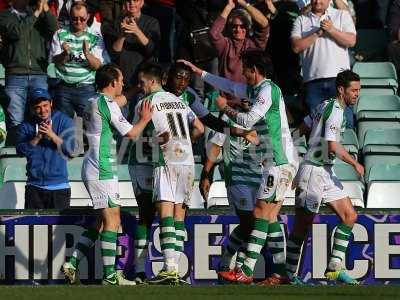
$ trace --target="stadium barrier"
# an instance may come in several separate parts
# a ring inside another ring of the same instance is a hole
[[[13,211],[0,211],[0,284],[50,284],[63,282],[63,274],[59,271],[62,264],[71,253],[74,245],[87,224],[93,222],[95,218],[93,211],[81,211],[73,210],[62,212],[49,211],[45,212]],[[400,283],[400,211],[361,210],[357,223],[353,229],[354,239],[351,243],[346,260],[346,265],[350,275],[366,284],[379,284]],[[221,245],[225,244],[228,233],[234,229],[239,220],[228,210],[217,209],[208,213],[204,211],[191,211],[186,220],[187,236],[185,240],[185,252],[179,263],[180,274],[193,284],[217,284],[216,270],[222,249]],[[321,282],[328,260],[333,231],[338,222],[338,217],[324,210],[315,220],[311,235],[303,248],[304,254],[301,263],[301,277],[308,282]],[[116,263],[117,269],[124,270],[128,278],[134,274],[133,260],[134,232],[136,224],[136,210],[123,210],[121,230],[119,234],[118,255]],[[85,284],[98,283],[102,275],[102,265],[100,251],[100,243],[96,243],[87,260],[82,260],[80,266],[80,277]],[[157,219],[153,225],[150,242],[149,259],[146,268],[147,275],[151,276],[157,273],[162,266],[158,223]],[[255,277],[261,279],[271,273],[271,256],[265,248],[256,268]],[[294,219],[292,209],[285,209],[281,216],[281,222],[286,234],[291,231]]]

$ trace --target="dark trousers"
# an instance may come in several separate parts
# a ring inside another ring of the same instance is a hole
[[[399,79],[400,77],[400,41],[396,41],[391,43],[388,45],[388,53],[389,61],[391,61],[395,66],[397,73]]]
[[[70,188],[66,189],[56,190],[52,191],[43,189],[30,185],[26,185],[25,190],[25,209],[65,209],[70,207],[71,190]]]

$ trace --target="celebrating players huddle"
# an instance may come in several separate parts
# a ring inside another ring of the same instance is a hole
[[[138,74],[138,81],[144,97],[136,105],[133,125],[125,119],[115,99],[122,96],[123,76],[116,66],[109,64],[102,67],[96,73],[97,95],[91,99],[84,116],[89,146],[82,168],[82,177],[91,199],[93,208],[99,212],[97,222],[82,234],[69,260],[63,264],[62,271],[70,284],[79,283],[78,270],[79,262],[100,236],[103,265],[103,284],[115,285],[156,284],[188,284],[179,276],[178,262],[184,246],[186,211],[190,205],[194,181],[194,163],[192,143],[204,134],[204,125],[215,131],[210,140],[209,154],[204,164],[199,187],[203,198],[207,201],[215,160],[220,152],[224,151],[224,177],[229,201],[233,206],[239,219],[239,225],[232,232],[224,249],[217,272],[220,280],[252,284],[255,265],[264,245],[268,247],[273,257],[273,275],[260,283],[265,285],[288,284],[304,284],[297,275],[302,246],[314,217],[322,203],[329,205],[342,221],[335,231],[332,252],[325,275],[327,279],[352,284],[358,284],[345,271],[342,264],[357,215],[340,182],[333,172],[333,165],[336,157],[352,165],[361,176],[365,170],[340,144],[340,137],[344,129],[343,113],[346,106],[356,104],[360,90],[360,80],[357,74],[347,70],[339,73],[336,80],[337,96],[324,102],[306,117],[299,129],[302,133],[310,135],[308,152],[301,164],[291,137],[283,98],[279,87],[270,80],[272,76],[272,63],[263,52],[252,50],[243,54],[243,73],[247,84],[234,82],[208,73],[187,61],[180,60],[170,68],[167,79],[163,88],[163,72],[160,66],[151,63],[143,65]],[[120,206],[117,171],[116,144],[112,134],[116,131],[122,136],[135,140],[130,150],[129,170],[139,210],[139,219],[135,234],[135,261],[136,277],[132,282],[115,270],[117,232],[120,225]],[[189,86],[193,72],[215,88],[244,100],[249,104],[238,109],[230,107],[225,98],[219,97],[214,101],[225,117],[216,119],[203,105],[196,93]],[[149,232],[157,211],[159,219],[161,248],[164,261],[163,269],[153,278],[146,278],[144,265],[147,258]],[[296,206],[295,225],[286,244],[278,217],[286,193],[289,188],[296,188]]]

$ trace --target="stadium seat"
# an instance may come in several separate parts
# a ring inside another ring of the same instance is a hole
[[[367,174],[367,183],[368,191],[367,204],[367,208],[389,208],[396,209],[400,208],[399,192],[400,190],[400,164],[390,165],[381,164],[377,164],[372,167]]]
[[[352,166],[339,160],[338,159],[334,166],[334,171],[336,175],[340,180],[344,188],[344,190],[350,198],[354,206],[361,207],[365,207],[364,202],[364,188],[365,190],[363,179],[362,177],[361,179]]]
[[[381,62],[361,63],[357,62],[353,67],[353,71],[359,75],[361,79],[361,84],[362,88],[383,88],[392,89],[396,94],[398,86],[397,77],[395,68],[393,64],[389,62]]]
[[[50,63],[47,68],[47,74],[50,79],[54,79],[56,78],[55,67],[54,63]]]
[[[396,95],[384,95],[376,96],[371,95],[367,96],[360,96],[355,110],[356,116],[362,112],[367,111],[400,111],[400,98]]]
[[[378,128],[382,130],[391,130],[400,129],[400,111],[361,111],[358,115],[358,123],[357,134],[359,142],[360,148],[364,148],[363,147],[365,143],[364,141],[366,132],[370,130],[374,130]]]
[[[364,96],[387,95],[394,95],[395,93],[393,89],[379,88],[362,88],[360,92],[360,96]]]
[[[5,147],[0,149],[0,159],[7,157],[15,157],[17,156],[16,149],[15,147]]]
[[[400,129],[394,130],[382,130],[377,129],[373,130],[368,130],[365,135],[364,146],[362,151],[364,158],[364,163],[367,174],[372,166],[379,164],[391,164],[400,162]]]

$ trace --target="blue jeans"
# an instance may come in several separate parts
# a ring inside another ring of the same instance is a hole
[[[27,101],[32,90],[36,88],[42,88],[46,89],[48,88],[46,75],[7,75],[5,79],[5,91],[10,100],[9,104],[7,109],[10,121],[10,127],[16,126],[20,124],[24,121],[25,110]]]
[[[336,97],[336,78],[328,78],[324,79],[320,79],[312,81],[305,83],[305,98],[309,111],[311,111],[316,108],[319,104],[328,99]],[[348,106],[344,111],[344,115],[346,119],[346,127],[354,129],[354,115],[353,108]]]
[[[96,95],[96,91],[93,84],[86,84],[71,86],[73,85],[66,85],[61,82],[56,89],[55,96],[56,108],[60,111],[66,114],[71,118],[73,118],[76,111],[77,116],[83,117],[83,113],[90,98]]]

